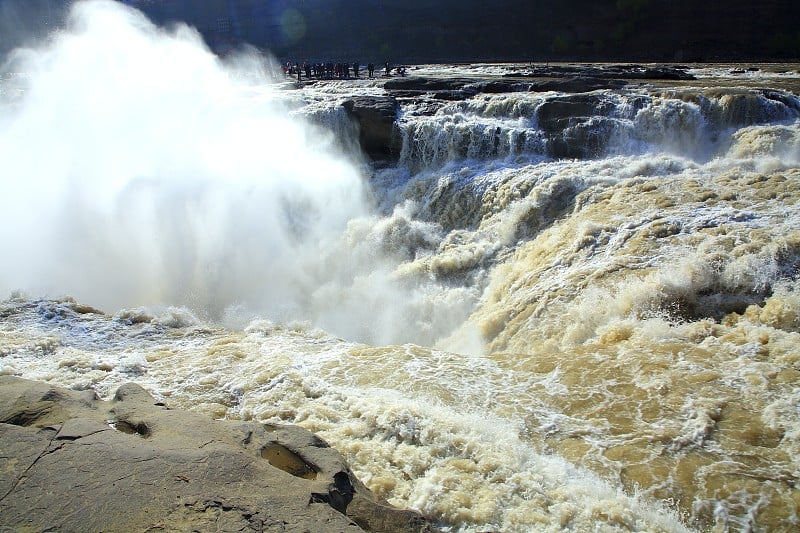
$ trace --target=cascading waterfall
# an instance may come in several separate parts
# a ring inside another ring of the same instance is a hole
[[[186,26],[164,31],[116,2],[77,2],[68,28],[39,47],[16,51],[4,69],[0,107],[0,159],[4,164],[0,225],[3,267],[0,279],[0,372],[110,394],[123,382],[135,380],[173,406],[225,417],[300,424],[318,433],[345,455],[360,479],[394,504],[422,510],[449,531],[591,531],[789,530],[796,527],[800,446],[800,288],[800,100],[795,92],[736,83],[631,86],[578,94],[521,92],[467,95],[460,101],[399,97],[399,160],[373,166],[357,151],[357,130],[340,104],[350,96],[386,96],[381,81],[319,83],[284,91],[264,74],[268,60],[248,53],[222,62]],[[418,67],[441,76],[477,75],[481,67]],[[486,66],[489,78],[506,67]]]
[[[400,160],[414,171],[443,165],[451,161],[501,159],[513,162],[535,157],[578,158],[594,158],[612,155],[638,155],[646,153],[663,152],[699,160],[706,160],[724,154],[729,136],[741,127],[759,124],[790,123],[800,116],[797,97],[783,92],[739,89],[707,91],[685,89],[665,92],[636,91],[618,92],[600,91],[577,95],[522,93],[495,95],[480,95],[465,101],[443,104],[432,113],[430,104],[408,106],[400,123],[403,146]]]

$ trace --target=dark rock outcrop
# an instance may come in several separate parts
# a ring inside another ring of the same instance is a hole
[[[413,76],[388,79],[383,86],[389,97],[355,97],[345,101],[344,106],[359,125],[361,148],[374,160],[391,160],[397,156],[401,148],[394,122],[397,116],[399,107],[398,101],[411,100],[419,107],[426,106],[433,112],[447,101],[461,101],[480,94],[495,94],[517,92],[561,92],[565,95],[547,99],[539,108],[537,114],[538,125],[547,137],[547,155],[558,158],[575,158],[596,157],[604,152],[616,123],[606,115],[611,109],[601,96],[590,94],[595,91],[620,89],[631,83],[684,80],[694,79],[683,66],[623,64],[602,65],[531,65],[520,70],[509,71],[501,77],[431,77]]]
[[[429,78],[414,76],[389,79],[384,85],[384,89],[388,91],[416,92],[421,94],[426,92],[452,90],[458,90],[469,84],[474,83],[475,80],[466,78]]]
[[[629,83],[623,80],[598,78],[583,76],[573,76],[575,77],[554,78],[532,82],[529,90],[537,92],[547,92],[552,91],[556,92],[577,93],[582,93],[607,89],[609,90],[620,89]]]
[[[560,65],[532,67],[524,71],[507,73],[506,77],[558,78],[578,77],[592,79],[637,80],[695,80],[694,76],[685,71],[688,70],[679,66],[657,65],[616,64],[612,65],[595,66],[587,65]]]
[[[589,94],[577,94],[551,99],[545,102],[538,108],[537,117],[539,126],[548,136],[548,152],[551,156],[559,158],[581,158],[598,156],[604,150],[608,139],[606,127],[613,127],[613,122],[608,120],[605,115],[610,111],[609,105],[601,96]]]
[[[670,81],[695,79],[685,68],[673,66],[646,66],[631,64],[629,65],[607,65],[601,66],[574,65],[532,66],[525,70],[508,72],[500,79],[441,78],[409,77],[394,78],[385,82],[384,89],[397,97],[415,98],[427,95],[440,100],[462,100],[481,93],[490,94],[533,91],[537,92],[554,91],[570,93],[581,93],[607,89],[619,89],[636,80],[647,81],[665,80]]]
[[[548,133],[554,133],[562,130],[578,121],[594,115],[601,115],[608,106],[601,97],[590,95],[579,95],[575,96],[567,96],[551,99],[541,104],[538,109],[538,122],[541,129]]]
[[[265,531],[352,532],[365,530],[384,531],[434,531],[419,513],[397,509],[376,498],[351,472],[341,455],[313,434],[298,427],[264,425],[251,422],[217,421],[192,413],[167,409],[136,384],[122,385],[112,401],[101,401],[91,392],[77,392],[7,376],[0,376],[0,529],[47,531]]]
[[[344,101],[342,105],[358,124],[359,130],[359,143],[366,154],[374,160],[386,160],[395,157],[399,152],[398,140],[394,131],[399,105],[396,99],[392,96],[386,97],[357,96]]]

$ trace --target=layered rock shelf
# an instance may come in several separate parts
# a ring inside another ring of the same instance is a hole
[[[0,376],[0,529],[45,531],[256,531],[353,532],[362,531],[435,532],[435,528],[419,513],[394,508],[371,493],[353,474],[341,455],[315,435],[297,426],[267,425],[251,422],[214,420],[194,413],[169,409],[136,384],[122,385],[110,401],[102,401],[91,391],[78,392],[9,376]]]
[[[596,139],[589,139],[585,148],[575,149],[576,144],[562,138],[560,131],[573,124],[575,118],[593,114],[597,98],[583,95],[594,91],[620,89],[631,83],[662,81],[685,81],[695,79],[683,66],[650,66],[634,64],[620,65],[570,65],[532,66],[508,72],[500,78],[442,77],[401,76],[389,78],[382,84],[387,96],[358,96],[345,100],[342,105],[359,126],[359,141],[364,153],[373,160],[394,160],[399,154],[402,145],[395,129],[395,124],[402,101],[426,102],[432,113],[445,102],[463,100],[479,94],[492,94],[516,92],[563,92],[565,96],[542,111],[546,116],[539,117],[547,134],[552,138],[552,155],[556,157],[589,157],[599,150]]]

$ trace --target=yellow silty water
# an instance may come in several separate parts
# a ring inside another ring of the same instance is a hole
[[[397,127],[399,160],[374,166],[355,151],[357,131],[340,104],[351,95],[386,96],[379,83],[339,83],[287,92],[269,83],[262,70],[264,59],[245,55],[223,63],[208,52],[191,29],[158,30],[140,15],[114,2],[78,4],[69,29],[36,49],[19,50],[7,68],[26,74],[0,86],[0,147],[5,195],[0,199],[0,244],[4,252],[0,283],[0,372],[110,395],[122,383],[135,380],[170,405],[219,417],[299,424],[316,432],[344,454],[360,479],[393,504],[421,510],[447,531],[788,531],[798,527],[800,431],[800,102],[795,91],[768,88],[721,80],[670,87],[641,86],[581,94],[519,92],[472,96],[458,102],[401,98]],[[464,75],[455,67],[437,67],[437,75]]]

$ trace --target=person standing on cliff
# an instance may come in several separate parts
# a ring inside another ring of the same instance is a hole
[[[372,62],[368,63],[368,72],[369,78],[372,78],[374,73],[375,66],[374,63],[370,63]]]

